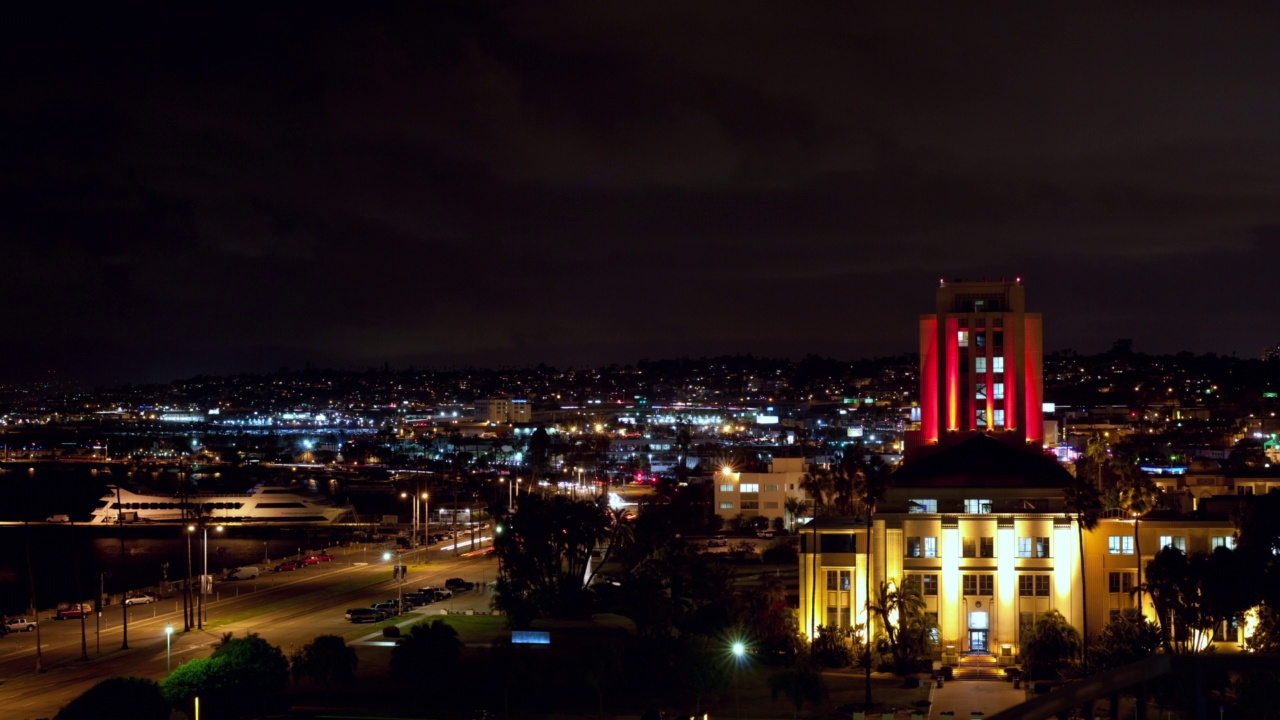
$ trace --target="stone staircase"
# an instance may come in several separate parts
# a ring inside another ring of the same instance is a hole
[[[959,658],[959,666],[953,670],[953,680],[975,680],[1002,681],[1006,679],[1004,669],[999,666],[996,657],[981,655],[966,655]]]

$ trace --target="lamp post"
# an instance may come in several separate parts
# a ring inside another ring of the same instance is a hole
[[[741,718],[740,705],[740,682],[741,666],[745,657],[746,650],[745,645],[742,641],[734,641],[731,647],[735,662],[734,680],[735,690],[735,717]]]
[[[203,525],[203,569],[200,584],[198,615],[197,628],[201,629],[206,618],[204,597],[207,593],[206,580],[209,577],[208,572],[208,533],[209,529],[207,525]],[[219,525],[215,527],[215,532],[221,532],[224,530],[223,526]]]
[[[416,542],[418,525],[418,507],[416,502],[414,502],[411,507],[411,522],[412,528],[410,538],[412,542]],[[404,500],[409,498],[408,493],[402,491],[400,494],[401,499]]]
[[[171,640],[174,629],[172,625],[167,625],[165,629],[166,639],[166,674],[171,673]]]
[[[423,506],[422,510],[423,542],[424,546],[429,546],[429,533],[430,527],[429,504],[429,492],[423,491],[421,497]]]
[[[191,589],[192,569],[193,565],[192,558],[192,543],[191,538],[196,529],[196,525],[188,525],[186,529],[187,545],[187,574],[186,581],[184,585],[184,632],[189,632],[191,627],[191,610],[192,602]]]

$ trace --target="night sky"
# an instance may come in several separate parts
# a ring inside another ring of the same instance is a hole
[[[686,355],[749,353],[798,358],[810,352],[845,359],[916,351],[916,317],[931,310],[937,279],[1023,277],[1030,307],[1045,314],[1045,348],[1100,352],[1122,337],[1144,352],[1213,352],[1251,357],[1280,340],[1280,17],[1209,3],[1154,6],[1020,3],[881,6],[736,2],[416,3],[413,9],[260,4],[117,14],[5,10],[0,292],[4,315],[1,380],[58,376],[112,383],[292,367],[584,365]]]

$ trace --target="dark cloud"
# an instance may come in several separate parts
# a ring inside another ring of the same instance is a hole
[[[248,13],[188,8],[60,13],[40,6],[10,17],[4,118],[9,129],[0,176],[0,296],[9,330],[25,344],[4,360],[12,377],[52,367],[95,379],[144,379],[300,364],[600,362],[687,353],[878,354],[913,350],[916,314],[928,310],[936,278],[1024,276],[1032,305],[1045,313],[1049,348],[1105,349],[1115,337],[1133,337],[1139,349],[1252,353],[1279,333],[1268,314],[1280,301],[1273,279],[1280,159],[1276,13],[1217,6],[989,5],[795,7],[773,3],[458,3],[393,8],[270,6]]]

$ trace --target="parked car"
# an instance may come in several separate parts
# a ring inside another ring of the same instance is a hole
[[[436,600],[435,593],[419,592],[404,593],[404,600],[412,603],[416,607],[428,605]]]
[[[775,535],[775,531],[770,529],[762,530],[756,532],[757,538],[767,539],[772,539]]]
[[[381,612],[387,617],[391,617],[400,614],[400,609],[398,605],[394,600],[390,602],[379,602],[371,605],[371,609]]]
[[[24,617],[14,617],[5,621],[5,627],[11,632],[28,632],[36,629],[38,622],[35,620],[29,620]]]
[[[291,560],[278,564],[274,569],[275,572],[293,571],[299,569],[304,566],[299,561]]]
[[[65,608],[58,610],[55,616],[58,620],[72,619],[92,616],[93,612],[93,608],[91,604],[87,603],[77,603]]]
[[[476,586],[474,582],[467,581],[462,578],[456,577],[454,578],[450,578],[445,581],[445,586],[454,592],[468,591],[473,589]]]
[[[225,579],[229,581],[236,580],[246,580],[258,578],[259,573],[259,568],[255,566],[245,566],[236,568],[229,572]]]
[[[727,537],[723,535],[715,535],[708,542],[708,547],[728,547],[728,542]]]
[[[418,590],[422,593],[427,593],[433,596],[437,601],[453,597],[453,592],[450,588],[444,587],[425,587]]]
[[[386,619],[386,614],[373,608],[352,608],[346,610],[344,618],[352,623],[369,622],[377,622]]]
[[[124,600],[124,604],[128,606],[129,605],[148,604],[157,602],[159,598],[157,596],[147,593],[139,593],[127,596]]]
[[[47,523],[66,523],[70,522],[70,518],[68,514],[55,514],[47,517],[46,520]]]

